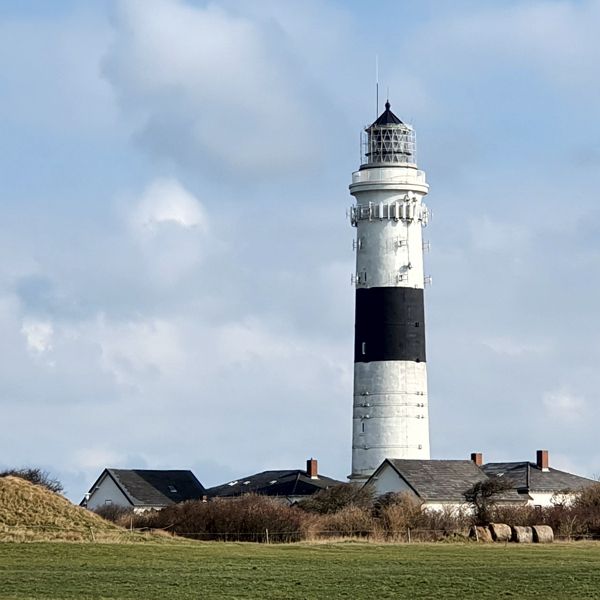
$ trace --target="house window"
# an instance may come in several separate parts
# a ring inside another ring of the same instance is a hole
[[[105,499],[105,500],[104,504],[107,505],[111,505],[112,503],[112,499]]]
[[[361,433],[365,433],[365,422],[363,422],[365,421],[361,422]]]
[[[366,342],[362,342],[361,351],[362,351],[362,355],[366,355]]]
[[[173,485],[168,485],[169,492],[173,493],[177,493],[177,490],[175,486]]]

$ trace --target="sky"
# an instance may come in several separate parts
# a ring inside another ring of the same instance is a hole
[[[536,449],[548,448],[551,466],[590,476],[599,476],[600,368],[600,77],[600,1],[424,0],[420,2],[269,1],[117,0],[4,0],[0,6],[0,245],[0,467],[41,466],[63,481],[69,497],[78,502],[104,467],[192,469],[206,487],[262,470],[303,468],[308,457],[318,458],[321,473],[343,479],[350,473],[354,310],[352,228],[347,218],[351,173],[359,167],[359,131],[375,117],[375,55],[379,59],[380,109],[388,93],[393,112],[416,128],[419,167],[427,172],[433,218],[423,235],[431,244],[425,266],[433,284],[425,290],[432,458],[467,458],[472,451],[483,451],[485,461],[534,460]]]

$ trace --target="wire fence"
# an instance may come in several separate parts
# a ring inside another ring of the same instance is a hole
[[[271,531],[267,529],[255,532],[237,531],[218,532],[210,531],[174,531],[172,527],[162,528],[114,528],[106,529],[90,527],[65,527],[50,525],[34,525],[4,524],[0,523],[0,539],[3,532],[17,534],[26,532],[75,534],[94,541],[104,537],[113,538],[131,539],[136,537],[157,535],[184,538],[202,541],[244,542],[267,543],[284,543],[320,541],[347,539],[394,543],[415,543],[449,541],[466,541],[470,539],[475,541],[468,530],[460,529],[410,529],[392,532],[375,529],[345,530],[316,530],[304,531],[281,530]],[[558,534],[554,536],[555,541],[567,542],[572,541],[600,541],[600,534],[580,534],[571,536]]]

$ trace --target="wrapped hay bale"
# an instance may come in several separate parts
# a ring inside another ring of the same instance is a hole
[[[512,541],[519,543],[533,543],[533,532],[531,527],[519,526],[512,526]]]
[[[547,525],[536,525],[532,527],[533,533],[533,543],[552,543],[554,540],[554,536],[553,531],[551,527]]]
[[[478,541],[487,543],[492,542],[492,537],[490,532],[487,527],[477,526],[472,526],[470,532],[470,537]]]
[[[506,524],[498,523],[490,523],[489,527],[493,540],[497,542],[507,542],[511,540],[512,532],[510,526]]]

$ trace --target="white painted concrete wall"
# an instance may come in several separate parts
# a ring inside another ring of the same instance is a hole
[[[372,474],[386,458],[413,458],[430,459],[427,381],[426,364],[406,361],[378,361],[369,363],[356,363],[354,375],[353,454],[353,468],[367,475]]]
[[[88,501],[87,506],[88,510],[94,510],[105,505],[110,504],[119,506],[130,507],[132,506],[120,489],[118,487],[110,476],[105,475],[97,485],[95,490],[93,490]]]
[[[424,278],[422,227],[427,222],[427,213],[422,201],[428,190],[425,174],[413,166],[392,167],[363,169],[354,173],[350,191],[355,198],[357,206],[373,207],[374,217],[364,219],[364,211],[354,211],[357,230],[356,253],[356,284],[358,288],[385,287],[399,287],[424,288]],[[428,402],[426,364],[406,361],[382,361],[367,363],[355,363],[354,383],[352,478],[365,481],[386,458],[430,459]],[[397,214],[396,203],[403,204],[403,214],[413,215],[411,219],[389,217]]]
[[[412,220],[374,217],[370,220],[362,218],[357,220],[356,257],[356,272],[355,276],[357,288],[383,287],[407,287],[423,289],[424,279],[422,222],[418,218],[418,214],[425,218],[425,210],[422,204],[422,194],[415,194],[412,200],[405,200],[406,192],[383,190],[365,190],[359,193],[355,192],[358,205],[368,207],[370,203],[375,214],[379,214],[383,206],[383,214],[394,213],[397,204],[416,216]]]

